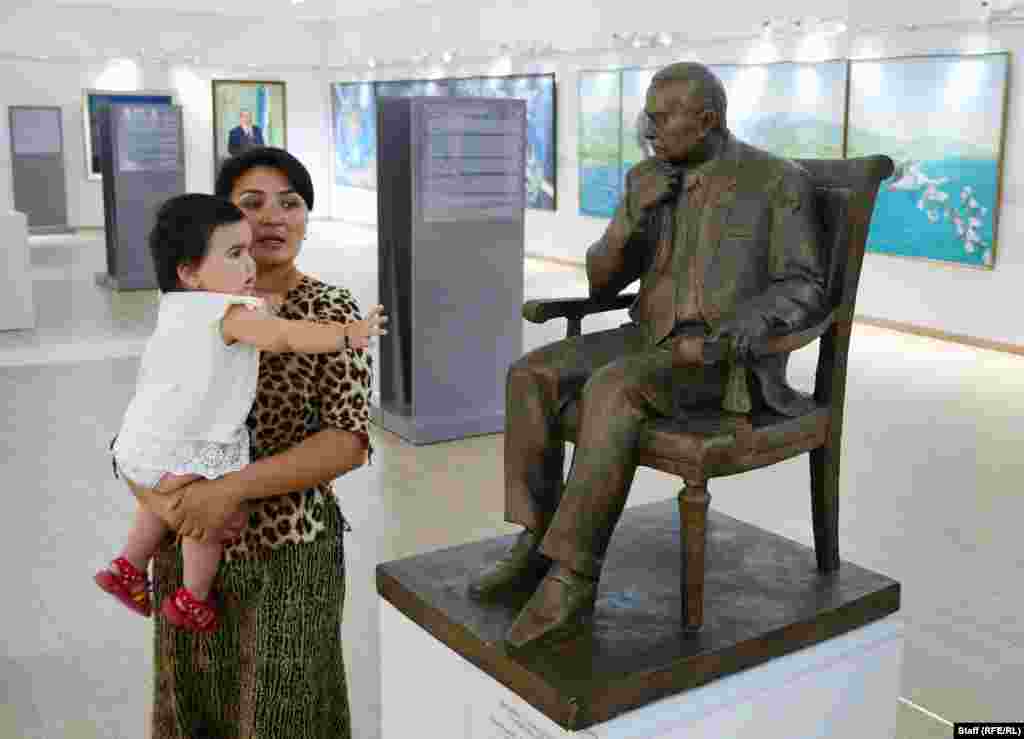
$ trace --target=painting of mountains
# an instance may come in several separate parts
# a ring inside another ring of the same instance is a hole
[[[844,60],[818,63],[780,63],[757,65],[715,65],[711,67],[727,88],[727,126],[738,138],[784,157],[841,158],[848,64]],[[656,69],[637,69],[582,73],[580,79],[580,213],[610,217],[621,193],[625,172],[647,156],[639,128],[647,89]]]

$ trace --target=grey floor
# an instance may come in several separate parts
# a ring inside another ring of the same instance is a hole
[[[7,534],[0,538],[4,599],[0,672],[4,693],[0,709],[0,737],[50,738],[146,737],[150,694],[150,624],[98,595],[90,575],[110,557],[122,539],[132,501],[112,475],[105,450],[131,395],[140,349],[155,320],[156,292],[113,293],[94,284],[94,274],[105,270],[102,233],[31,239],[37,330],[0,332],[0,395],[7,410],[0,421]],[[1024,662],[1021,525],[1023,518],[1024,358],[857,326],[852,349],[844,440],[841,523],[842,557],[901,580],[907,636],[899,711],[898,739],[949,737],[953,721],[1020,720]],[[375,563],[515,530],[502,522],[501,437],[497,435],[417,448],[375,429],[376,461],[336,484],[354,531],[347,541],[349,585],[344,628],[355,732],[358,739],[379,737],[379,667],[373,570]],[[712,484],[714,508],[810,545],[807,462],[801,459]],[[304,270],[352,289],[363,306],[376,302],[376,234],[370,229],[316,221],[299,264]],[[526,297],[585,294],[586,282],[581,269],[527,259]],[[678,492],[676,479],[641,469],[629,505],[668,498]],[[813,375],[814,349],[795,354],[790,375],[795,384],[808,388]],[[562,336],[564,325],[523,326],[527,349]],[[621,314],[591,320],[591,329],[620,323]]]

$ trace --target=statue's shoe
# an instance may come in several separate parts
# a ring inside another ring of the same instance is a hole
[[[518,536],[513,546],[498,560],[484,569],[471,580],[468,589],[469,595],[476,599],[485,599],[518,590],[532,591],[551,567],[551,561],[538,552],[540,537],[525,528]]]
[[[506,643],[512,648],[521,648],[527,645],[535,646],[564,640],[577,635],[592,623],[596,599],[597,581],[578,574],[559,563],[544,579],[512,625],[506,637]]]

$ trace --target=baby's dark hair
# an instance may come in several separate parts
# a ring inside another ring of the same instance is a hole
[[[195,193],[186,193],[168,199],[159,209],[148,241],[160,290],[165,293],[183,290],[178,277],[178,265],[198,265],[208,252],[210,238],[217,227],[242,221],[245,217],[242,211],[228,200],[210,195]]]

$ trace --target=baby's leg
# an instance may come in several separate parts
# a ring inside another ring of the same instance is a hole
[[[206,601],[219,565],[222,553],[222,545],[219,539],[203,543],[189,537],[184,537],[181,542],[183,558],[183,584],[199,601]],[[154,490],[159,493],[169,493],[202,478],[195,474],[177,475],[165,474]]]
[[[183,567],[183,584],[197,600],[206,601],[208,597],[219,566],[223,550],[223,545],[219,538],[209,539],[203,543],[192,537],[184,537],[182,541]]]
[[[161,517],[138,502],[133,523],[128,535],[127,542],[121,554],[139,570],[145,571],[160,542],[167,533],[168,528]],[[198,479],[200,475],[175,475],[168,473],[161,477],[154,490],[161,493],[169,493]]]
[[[147,570],[149,561],[155,552],[160,542],[168,531],[168,527],[158,515],[145,508],[141,503],[137,503],[133,523],[129,532],[126,543],[120,555],[128,560],[134,567],[143,572]]]

